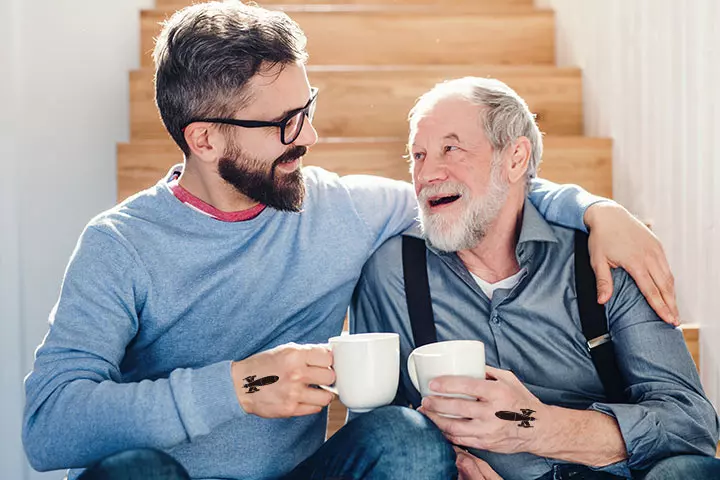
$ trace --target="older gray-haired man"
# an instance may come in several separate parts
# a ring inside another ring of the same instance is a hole
[[[645,300],[630,276],[619,267],[612,272],[615,291],[597,323],[612,339],[600,351],[616,352],[596,362],[586,346],[586,306],[597,313],[597,295],[585,296],[580,277],[590,271],[586,252],[581,252],[583,238],[570,229],[549,224],[526,199],[527,182],[536,175],[542,152],[542,137],[526,104],[513,90],[495,79],[465,78],[442,83],[420,98],[410,115],[410,151],[413,179],[420,210],[420,226],[381,246],[366,265],[354,295],[351,316],[351,331],[399,331],[403,360],[417,345],[435,340],[476,339],[485,343],[488,378],[440,377],[429,384],[434,392],[469,395],[473,400],[432,396],[421,399],[404,369],[397,402],[413,404],[435,422],[458,450],[458,468],[467,478],[545,479],[594,479],[639,476],[648,479],[691,478],[720,478],[720,460],[714,459],[719,428],[717,415],[704,393],[680,331],[661,321]],[[420,256],[410,257],[413,245],[421,249]],[[618,375],[601,375],[612,365]],[[428,281],[418,281],[427,267]],[[576,261],[587,261],[585,271]],[[414,239],[424,234],[425,244]]]

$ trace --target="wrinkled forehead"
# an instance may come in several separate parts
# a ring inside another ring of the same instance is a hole
[[[412,145],[417,142],[441,139],[452,134],[459,136],[474,137],[483,134],[482,117],[481,119],[482,107],[472,103],[468,99],[457,96],[438,99],[424,104],[419,103],[414,111],[410,121],[410,129],[409,144]]]

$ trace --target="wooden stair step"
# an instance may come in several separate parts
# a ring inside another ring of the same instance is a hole
[[[600,138],[549,136],[545,139],[545,152],[539,175],[560,183],[577,183],[595,194],[612,198],[612,140]],[[304,165],[317,165],[342,175],[367,173],[405,180],[410,180],[408,163],[405,158],[405,140],[398,138],[372,139],[331,139],[323,139],[310,150],[304,160]],[[183,160],[181,152],[170,140],[162,141],[144,141],[118,145],[117,155],[118,175],[118,200],[122,199],[154,184],[166,173],[170,166]]]
[[[554,15],[551,11],[526,10],[521,13],[464,13],[416,12],[400,13],[371,11],[367,12],[299,12],[290,14],[307,34],[310,63],[314,65],[395,65],[399,64],[438,65],[477,64],[550,65],[554,63]],[[159,23],[166,18],[166,12],[151,10],[141,12],[141,62],[143,67],[152,66],[151,53],[160,28]]]
[[[541,130],[552,135],[581,135],[583,131],[582,96],[582,79],[580,70],[574,68],[497,66],[460,66],[443,67],[399,67],[379,68],[308,67],[310,83],[319,88],[318,107],[313,124],[321,137],[351,137],[406,136],[408,131],[407,114],[419,96],[440,81],[469,75],[498,78],[512,87],[526,100],[532,111],[536,113]],[[130,73],[130,92],[131,140],[163,139],[168,136],[154,104],[153,70],[145,69]]]
[[[686,344],[698,370],[700,369],[700,357],[699,326],[695,324],[687,324],[680,327],[681,330],[685,339]]]
[[[330,13],[335,12],[356,13],[371,12],[405,14],[414,13],[447,14],[479,13],[483,14],[502,13],[528,13],[540,10],[534,6],[522,5],[509,5],[501,3],[490,3],[486,2],[474,3],[453,3],[446,4],[434,4],[430,3],[420,4],[412,4],[408,3],[400,4],[359,3],[309,4],[267,4],[263,6],[269,10],[283,11],[291,15],[303,12]],[[163,8],[157,7],[152,10],[168,16],[175,12],[177,8]]]
[[[330,5],[334,6],[341,5],[393,5],[391,6],[420,5],[443,6],[447,4],[447,0],[262,0],[257,3],[264,7],[269,8],[280,5]],[[479,4],[489,6],[504,6],[515,7],[522,6],[529,7],[533,5],[533,0],[452,0],[452,5],[457,5],[474,6]],[[156,9],[169,9],[176,10],[195,3],[201,3],[197,0],[156,0]]]

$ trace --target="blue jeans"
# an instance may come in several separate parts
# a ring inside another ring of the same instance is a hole
[[[682,455],[663,459],[645,471],[633,471],[633,478],[639,480],[701,480],[720,479],[720,459],[712,457],[695,455]],[[594,471],[582,465],[556,465],[552,471],[537,480],[605,480],[622,479],[620,477],[603,472]]]
[[[388,406],[363,414],[350,422],[341,429],[310,457],[285,476],[282,480],[318,480],[322,479],[349,480],[361,479],[376,480],[410,479],[415,480],[449,480],[457,477],[454,450],[434,424],[421,414],[408,408]],[[189,476],[183,467],[169,455],[157,450],[142,449],[124,452],[107,458],[85,471],[77,480],[189,480]]]
[[[83,472],[76,480],[190,480],[190,476],[180,464],[169,455],[161,451],[150,449],[139,449],[122,452],[106,458]]]
[[[410,479],[415,480],[449,480],[457,478],[456,457],[454,450],[436,426],[423,415],[411,409],[389,405],[361,415],[349,422],[332,437],[314,454],[285,476],[282,480],[318,480],[322,479],[349,480],[361,479],[378,480]]]

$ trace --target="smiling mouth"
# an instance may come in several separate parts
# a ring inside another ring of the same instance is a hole
[[[450,204],[456,201],[461,198],[461,195],[451,195],[449,196],[437,197],[431,198],[428,202],[431,207],[437,207],[437,206]]]

